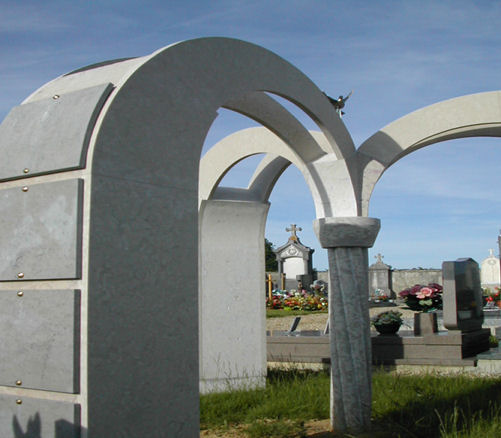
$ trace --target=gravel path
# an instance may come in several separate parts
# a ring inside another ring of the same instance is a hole
[[[301,320],[297,330],[324,330],[328,316],[327,312],[318,314],[301,315]],[[266,330],[288,330],[296,316],[290,315],[292,316],[267,318],[266,323]],[[389,310],[396,310],[402,313],[404,319],[407,324],[412,325],[413,323],[413,316],[415,312],[401,307],[374,307],[370,309],[370,316],[372,317],[382,312]]]

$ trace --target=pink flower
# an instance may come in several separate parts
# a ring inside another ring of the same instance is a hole
[[[432,296],[434,291],[431,288],[427,287],[423,287],[416,296],[419,299],[423,299],[428,298]]]
[[[417,285],[413,286],[410,290],[410,294],[413,295],[417,295],[420,291],[422,287],[421,285]]]
[[[410,294],[410,290],[408,289],[404,289],[406,290],[401,291],[399,294],[401,298],[405,298],[406,297]]]

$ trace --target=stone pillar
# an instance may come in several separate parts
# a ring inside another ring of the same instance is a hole
[[[372,246],[380,228],[380,220],[364,217],[340,217],[338,218],[322,218],[314,221],[314,227],[321,246],[328,249],[329,271],[329,311],[331,358],[331,423],[333,430],[358,432],[370,428],[371,406],[371,347],[369,309],[367,297],[368,283],[368,248]]]

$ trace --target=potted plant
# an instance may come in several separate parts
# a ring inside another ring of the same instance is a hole
[[[371,319],[371,323],[380,334],[395,334],[403,323],[402,314],[401,312],[391,310],[380,313]]]
[[[410,288],[404,290],[399,293],[399,297],[403,298],[408,308],[418,312],[414,316],[414,334],[417,336],[434,333],[438,331],[437,315],[434,311],[442,309],[442,286],[436,283],[431,283],[426,286],[418,284]]]

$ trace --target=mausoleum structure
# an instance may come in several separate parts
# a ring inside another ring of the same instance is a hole
[[[481,284],[483,288],[487,288],[494,292],[494,288],[501,286],[501,282],[500,275],[501,272],[500,267],[500,259],[494,255],[494,250],[490,248],[489,252],[489,256],[481,262],[480,273],[480,278]]]
[[[358,150],[331,101],[303,73],[275,54],[252,44],[228,38],[203,38],[174,44],[147,56],[103,62],[62,75],[39,88],[9,113],[0,126],[0,341],[0,436],[12,436],[13,423],[24,427],[36,417],[45,436],[97,438],[121,435],[133,438],[147,436],[194,437],[199,435],[199,388],[217,389],[224,376],[237,383],[246,376],[262,384],[266,365],[264,318],[264,231],[270,191],[285,168],[292,162],[302,173],[311,192],[316,213],[314,228],[321,245],[328,250],[329,274],[331,377],[331,423],[336,430],[363,430],[371,425],[371,350],[368,305],[368,248],[373,245],[380,227],[379,220],[367,217],[370,195],[383,172],[407,154],[435,142],[475,135],[501,136],[501,92],[482,93],[435,104],[397,120],[369,138]],[[263,126],[230,135],[200,158],[204,140],[221,107],[250,117]],[[239,161],[258,152],[266,155],[245,189],[219,187],[223,175]],[[309,132],[273,95],[291,101],[318,125],[318,132]],[[253,355],[250,375],[237,367]],[[221,291],[222,282],[239,286],[235,290]],[[247,337],[256,336],[256,341],[245,351]]]
[[[290,227],[285,230],[291,232],[287,242],[283,245],[274,250],[278,264],[278,269],[279,275],[285,273],[286,289],[298,289],[298,280],[302,285],[306,286],[312,283],[313,279],[312,257],[314,250],[303,245],[298,237],[297,232],[303,230],[292,223]]]

